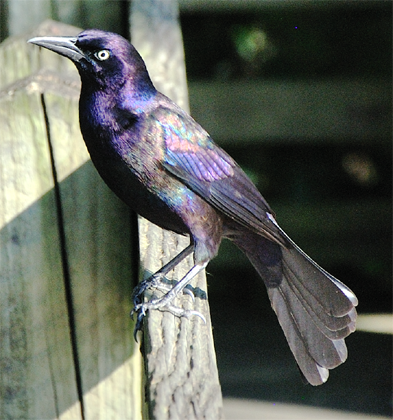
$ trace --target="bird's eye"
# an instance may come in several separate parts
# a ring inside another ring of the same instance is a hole
[[[98,60],[103,61],[107,60],[110,56],[110,52],[107,50],[103,50],[96,52],[94,55]]]

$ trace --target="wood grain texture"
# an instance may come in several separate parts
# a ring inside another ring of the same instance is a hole
[[[1,278],[0,309],[1,334],[0,359],[1,366],[0,395],[0,418],[9,419],[34,418],[53,418],[76,419],[81,418],[81,410],[78,398],[64,287],[59,232],[50,155],[43,112],[39,92],[29,84],[23,88],[0,96],[0,124],[2,135],[0,146],[0,274]]]
[[[16,54],[7,70],[11,73],[18,63],[39,73],[22,72],[23,78],[6,77],[0,83],[4,87],[0,94],[0,125],[2,134],[0,145],[0,277],[2,289],[0,296],[0,369],[0,419],[141,419],[141,383],[142,369],[140,353],[132,338],[133,324],[129,317],[133,281],[136,277],[130,211],[103,183],[91,163],[79,130],[78,115],[79,79],[76,70],[68,68],[68,61],[52,53],[53,58],[31,45],[38,53]],[[36,32],[42,35],[78,33],[78,29],[50,22]],[[6,44],[8,58],[27,38],[14,38]]]
[[[144,417],[150,419],[222,419],[222,399],[216,363],[208,303],[206,278],[204,271],[191,282],[196,297],[193,303],[188,295],[175,300],[176,305],[199,311],[207,318],[206,326],[199,317],[180,319],[167,312],[154,311],[146,317],[144,324],[145,389],[146,403]],[[144,59],[155,86],[185,109],[189,108],[185,74],[184,55],[176,1],[156,0],[136,0],[132,3],[131,24],[131,40]],[[189,239],[163,230],[141,218],[139,222],[141,262],[144,278],[152,274],[186,247],[189,243]],[[193,264],[191,256],[166,277],[169,281],[181,279]],[[147,299],[152,296],[146,293]]]
[[[95,419],[120,418],[136,418],[137,410],[140,410],[140,388],[133,389],[138,383],[138,378],[133,378],[133,374],[138,372],[138,367],[134,365],[133,354],[138,359],[139,354],[136,350],[132,336],[133,325],[129,315],[133,282],[130,224],[131,220],[129,210],[105,185],[92,165],[77,124],[68,125],[68,121],[77,121],[77,107],[75,102],[67,103],[64,99],[47,92],[44,96],[47,113],[62,208],[66,255],[72,292],[78,359],[80,368],[85,418]],[[69,146],[64,148],[64,142]]]
[[[26,42],[30,37],[47,35],[56,36],[73,36],[80,32],[79,28],[50,20],[46,20],[35,30],[23,36],[14,36],[10,37],[1,43],[0,54],[0,61],[8,64],[0,66],[0,89],[24,79],[41,71],[53,71],[53,74],[66,77],[67,79],[72,78],[78,82],[79,78],[74,65],[69,61],[54,53],[44,49],[37,48]]]

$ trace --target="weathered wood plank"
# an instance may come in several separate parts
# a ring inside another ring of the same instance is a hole
[[[156,311],[149,313],[145,321],[144,332],[144,342],[146,381],[146,391],[145,395],[147,407],[144,417],[151,419],[218,419],[222,417],[222,399],[215,357],[208,303],[206,297],[207,288],[205,274],[201,273],[192,283],[196,297],[194,304],[189,297],[180,298],[176,303],[188,309],[195,309],[203,313],[207,320],[206,326],[197,316],[190,319],[178,319],[169,313]],[[132,42],[144,58],[151,77],[157,88],[177,102],[183,108],[188,109],[188,100],[181,33],[177,18],[178,11],[176,1],[154,0],[136,0],[132,3],[131,24],[131,32]],[[141,263],[146,276],[156,271],[189,244],[189,239],[160,229],[143,219],[139,219]],[[193,264],[191,257],[168,275],[168,280],[179,280]]]
[[[0,273],[1,284],[0,303],[1,342],[0,351],[1,376],[0,385],[0,417],[5,419],[46,418],[79,419],[81,414],[77,393],[64,286],[54,186],[50,156],[43,113],[39,93],[31,83],[19,89],[0,95],[0,125],[1,129],[0,158]]]
[[[0,85],[7,86],[0,95],[0,124],[2,135],[0,145],[0,277],[3,291],[0,295],[0,327],[2,343],[0,347],[1,378],[0,385],[0,417],[14,419],[22,418],[101,419],[120,418],[141,419],[141,357],[132,337],[133,326],[128,316],[131,306],[130,299],[134,276],[132,240],[130,230],[131,220],[129,211],[102,182],[91,163],[79,131],[78,116],[79,77],[65,59],[54,60],[43,50],[36,53],[18,54],[9,61],[17,67],[19,62],[24,70],[15,77],[8,75],[1,79]],[[38,30],[38,34],[69,34],[76,29],[51,22]],[[8,58],[17,44],[26,41],[14,38],[6,45]],[[11,64],[7,71],[13,72]]]
[[[129,315],[133,285],[132,256],[130,226],[131,219],[128,208],[107,188],[92,165],[79,130],[77,113],[78,109],[77,102],[73,100],[68,102],[49,92],[45,94],[45,102],[48,112],[50,135],[59,184],[62,206],[66,248],[73,299],[78,355],[80,365],[85,419],[137,418],[141,411],[140,366],[140,358],[132,336],[133,326]]]
[[[73,78],[79,80],[75,67],[69,60],[65,60],[60,56],[44,49],[34,48],[26,42],[30,37],[49,35],[56,36],[75,35],[81,30],[73,26],[67,25],[50,20],[46,20],[37,29],[26,35],[22,36],[14,36],[7,39],[1,44],[0,53],[0,62],[8,64],[0,66],[0,90],[6,86],[21,80],[34,74],[42,70],[47,71],[51,71],[58,76],[62,75],[68,79]]]

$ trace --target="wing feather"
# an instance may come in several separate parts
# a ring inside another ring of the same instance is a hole
[[[287,244],[280,232],[267,216],[266,212],[272,213],[270,207],[248,177],[229,155],[215,144],[206,131],[202,129],[199,125],[186,114],[182,114],[180,110],[176,113],[172,110],[161,108],[153,115],[157,122],[162,128],[165,149],[164,162],[165,168],[217,209],[240,224],[280,244]]]

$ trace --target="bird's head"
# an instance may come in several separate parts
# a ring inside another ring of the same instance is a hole
[[[75,37],[38,37],[30,39],[28,42],[46,48],[66,57],[73,61],[81,75],[82,83],[86,80],[99,83],[100,85],[111,86],[116,89],[126,81],[132,82],[137,87],[143,89],[154,89],[148,74],[143,60],[135,48],[124,38],[117,34],[95,29],[90,29],[82,32]]]

